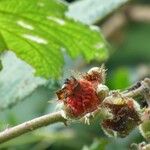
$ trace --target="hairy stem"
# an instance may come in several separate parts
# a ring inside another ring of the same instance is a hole
[[[135,97],[139,95],[143,95],[145,99],[147,102],[148,106],[150,106],[150,78],[146,78],[142,81],[137,83],[140,85],[136,88],[136,84],[134,88],[133,86],[133,90],[132,88],[122,93],[124,95],[122,96],[131,97]]]
[[[0,143],[3,143],[10,140],[23,134],[34,130],[43,126],[45,126],[56,123],[61,122],[65,123],[66,121],[61,114],[60,110],[59,112],[57,112],[45,115],[34,119],[23,123],[14,127],[10,128],[8,128],[2,132],[0,132]]]

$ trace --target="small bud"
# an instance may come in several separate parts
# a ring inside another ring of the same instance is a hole
[[[134,148],[136,150],[150,150],[150,144],[147,144],[146,142],[142,142],[138,144],[134,143],[131,145],[131,148]]]
[[[143,146],[140,150],[150,150],[150,144],[146,144],[148,145]]]
[[[113,115],[109,118],[104,119],[102,123],[102,126],[104,130],[107,135],[112,136],[117,136],[124,137],[128,135],[131,131],[133,129],[138,125],[141,123],[140,116],[139,107],[138,103],[131,98],[123,97],[115,97],[111,96],[113,97],[106,98],[103,102],[102,104],[105,109],[107,109],[108,113],[112,114]]]
[[[101,83],[102,84],[106,83],[105,82],[105,80],[106,72],[105,74],[106,70],[104,68],[103,64],[101,67],[94,67],[89,70],[83,77],[85,79],[89,81],[94,85],[95,83],[95,87],[96,86]]]
[[[97,87],[97,91],[96,91],[100,100],[103,101],[108,95],[109,94],[109,90],[107,86],[102,84],[99,84]]]
[[[150,140],[150,108],[146,108],[148,109],[145,109],[143,113],[141,118],[143,122],[139,127],[140,132],[145,139]]]
[[[86,73],[91,74],[94,72],[101,72],[101,68],[97,67],[94,67],[92,68]]]

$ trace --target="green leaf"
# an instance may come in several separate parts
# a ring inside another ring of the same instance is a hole
[[[100,60],[102,61],[108,57],[107,45],[103,37],[100,32],[88,26],[82,24],[76,21],[74,21],[65,17],[64,14],[67,9],[67,6],[55,0],[29,0],[31,1],[23,0],[0,0],[0,48],[0,52],[7,50],[11,50],[20,58],[25,61],[32,66],[36,70],[35,74],[46,78],[53,77],[58,77],[62,71],[63,63],[64,62],[63,57],[64,51],[68,54],[73,58],[75,58],[82,55],[85,59],[88,62],[94,59]]]

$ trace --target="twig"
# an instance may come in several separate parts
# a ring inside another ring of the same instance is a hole
[[[107,38],[110,37],[117,31],[125,25],[127,24],[127,20],[125,15],[123,14],[125,13],[115,13],[115,14],[111,16],[108,20],[104,22],[101,26],[102,31],[106,38],[107,36]]]
[[[149,78],[145,78],[143,81],[142,80],[140,84],[142,84],[137,88],[136,89],[127,91],[122,93],[124,95],[122,96],[130,97],[134,97],[138,95],[142,95],[143,94],[149,106],[150,106],[150,79]]]
[[[150,6],[146,5],[133,5],[132,7],[132,5],[128,7],[126,11],[127,13],[127,18],[128,16],[130,20],[138,22],[148,22],[149,24],[150,20]]]
[[[58,112],[57,112],[45,115],[34,119],[21,124],[11,128],[9,128],[1,132],[0,133],[0,143],[3,143],[10,140],[23,134],[34,130],[41,127],[56,123],[61,122],[66,123],[67,120],[63,117],[61,111],[60,111]],[[150,104],[150,79],[148,78],[147,78],[141,82],[141,86],[136,89],[127,91],[122,93],[124,95],[122,96],[133,97],[141,94],[145,94],[143,95],[146,96],[148,104],[149,102]]]
[[[100,25],[101,29],[106,38],[108,38],[117,33],[115,32],[117,31],[127,24],[129,21],[140,22],[148,22],[149,24],[150,20],[150,6],[142,5],[129,5],[125,7],[123,7],[125,8],[120,10],[122,11],[120,11],[116,13],[115,13],[108,18],[110,19],[108,19],[101,24],[100,22]]]
[[[23,134],[34,130],[43,126],[45,126],[56,123],[61,122],[65,123],[66,121],[61,114],[60,110],[59,112],[57,112],[45,115],[34,119],[23,123],[14,127],[6,129],[2,132],[0,134],[0,143],[3,143],[10,140]]]

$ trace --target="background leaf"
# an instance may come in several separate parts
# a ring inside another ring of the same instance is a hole
[[[87,24],[91,24],[96,23],[96,22],[101,20],[112,12],[116,9],[118,8],[125,3],[129,1],[130,0],[79,0],[81,1],[77,1],[69,5],[69,8],[67,12],[66,11],[66,15],[71,17],[82,22]],[[85,14],[86,12],[86,16]],[[79,11],[76,11],[77,10]]]
[[[23,0],[0,0],[0,38],[1,43],[0,48],[1,51],[8,50],[12,50],[17,56],[25,61],[31,65],[36,69],[36,74],[47,78],[52,77],[58,77],[61,72],[63,64],[63,57],[64,51],[68,54],[73,58],[75,58],[81,55],[87,60],[85,61],[90,61],[93,59],[103,60],[107,58],[108,54],[105,41],[100,32],[90,27],[66,18],[63,14],[67,9],[65,5],[55,0],[50,1],[48,0],[33,0],[29,1]]]
[[[17,58],[12,52],[8,52],[4,54],[6,55],[2,55],[1,58],[3,66],[3,68],[1,72],[0,73],[0,110],[2,110],[15,104],[21,100],[22,100],[27,96],[33,92],[34,90],[43,85],[46,84],[46,80],[39,77],[34,77],[33,74],[33,69],[28,65],[22,61],[18,59]]]

